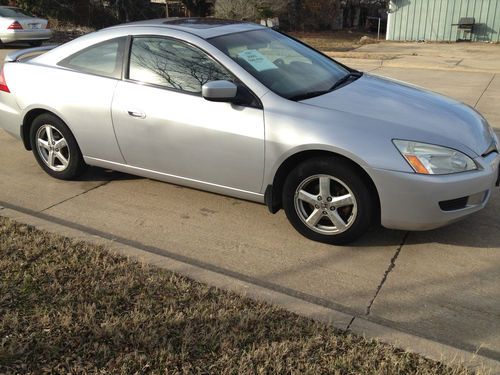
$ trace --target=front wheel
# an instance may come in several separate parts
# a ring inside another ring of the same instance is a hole
[[[42,114],[34,120],[30,130],[30,139],[33,152],[37,161],[44,171],[53,177],[64,180],[69,180],[78,176],[82,173],[86,166],[76,140],[69,129],[62,120],[55,116],[50,114]]]
[[[331,157],[310,159],[302,163],[293,170],[286,179],[283,190],[283,205],[288,219],[298,232],[311,240],[331,244],[345,244],[358,238],[367,231],[371,224],[376,210],[376,202],[366,181],[357,169],[343,159]]]

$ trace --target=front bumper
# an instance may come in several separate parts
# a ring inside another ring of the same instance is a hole
[[[33,30],[11,30],[5,31],[0,33],[0,40],[4,43],[8,43],[20,41],[30,41],[45,40],[49,40],[52,36],[52,31],[49,29],[37,29]]]
[[[368,170],[379,192],[381,208],[381,223],[385,228],[404,230],[431,230],[452,223],[484,208],[490,197],[498,178],[500,159],[499,153],[494,153],[484,158],[477,158],[476,162],[480,166],[479,170],[449,175],[423,175],[377,169]]]

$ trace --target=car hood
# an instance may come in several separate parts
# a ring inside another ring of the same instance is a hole
[[[302,103],[328,109],[351,113],[355,115],[374,119],[380,121],[366,121],[367,125],[372,124],[379,127],[379,131],[386,132],[389,137],[432,143],[458,149],[465,152],[472,151],[477,155],[482,155],[489,147],[493,140],[488,123],[481,115],[472,108],[460,102],[406,83],[365,74],[362,77],[348,85],[324,95],[303,101]]]

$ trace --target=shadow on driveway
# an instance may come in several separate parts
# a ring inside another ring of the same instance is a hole
[[[101,168],[89,166],[83,175],[76,179],[76,181],[93,182],[121,181],[130,180],[136,180],[143,179],[142,177],[129,174]]]
[[[489,202],[485,209],[468,217],[461,221],[435,230],[416,232],[410,232],[407,240],[413,244],[430,244],[435,243],[476,248],[500,248],[500,219],[497,214],[500,210],[500,188],[495,188]],[[373,228],[364,236],[350,245],[352,247],[360,247],[365,248],[383,246],[392,246],[396,248],[402,244],[401,240],[404,236],[404,231],[389,230],[379,226]],[[89,167],[85,174],[80,177],[77,181],[92,182],[139,180],[144,178],[137,176],[96,167]],[[164,182],[156,181],[160,184],[167,184]],[[209,192],[205,194],[218,195]],[[188,190],[197,190],[184,187]],[[190,199],[186,197],[186,203]]]

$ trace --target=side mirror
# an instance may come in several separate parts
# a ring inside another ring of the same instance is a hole
[[[202,97],[209,101],[220,102],[233,102],[236,98],[238,89],[236,85],[229,81],[219,80],[221,81],[212,81],[207,83],[202,86]]]

